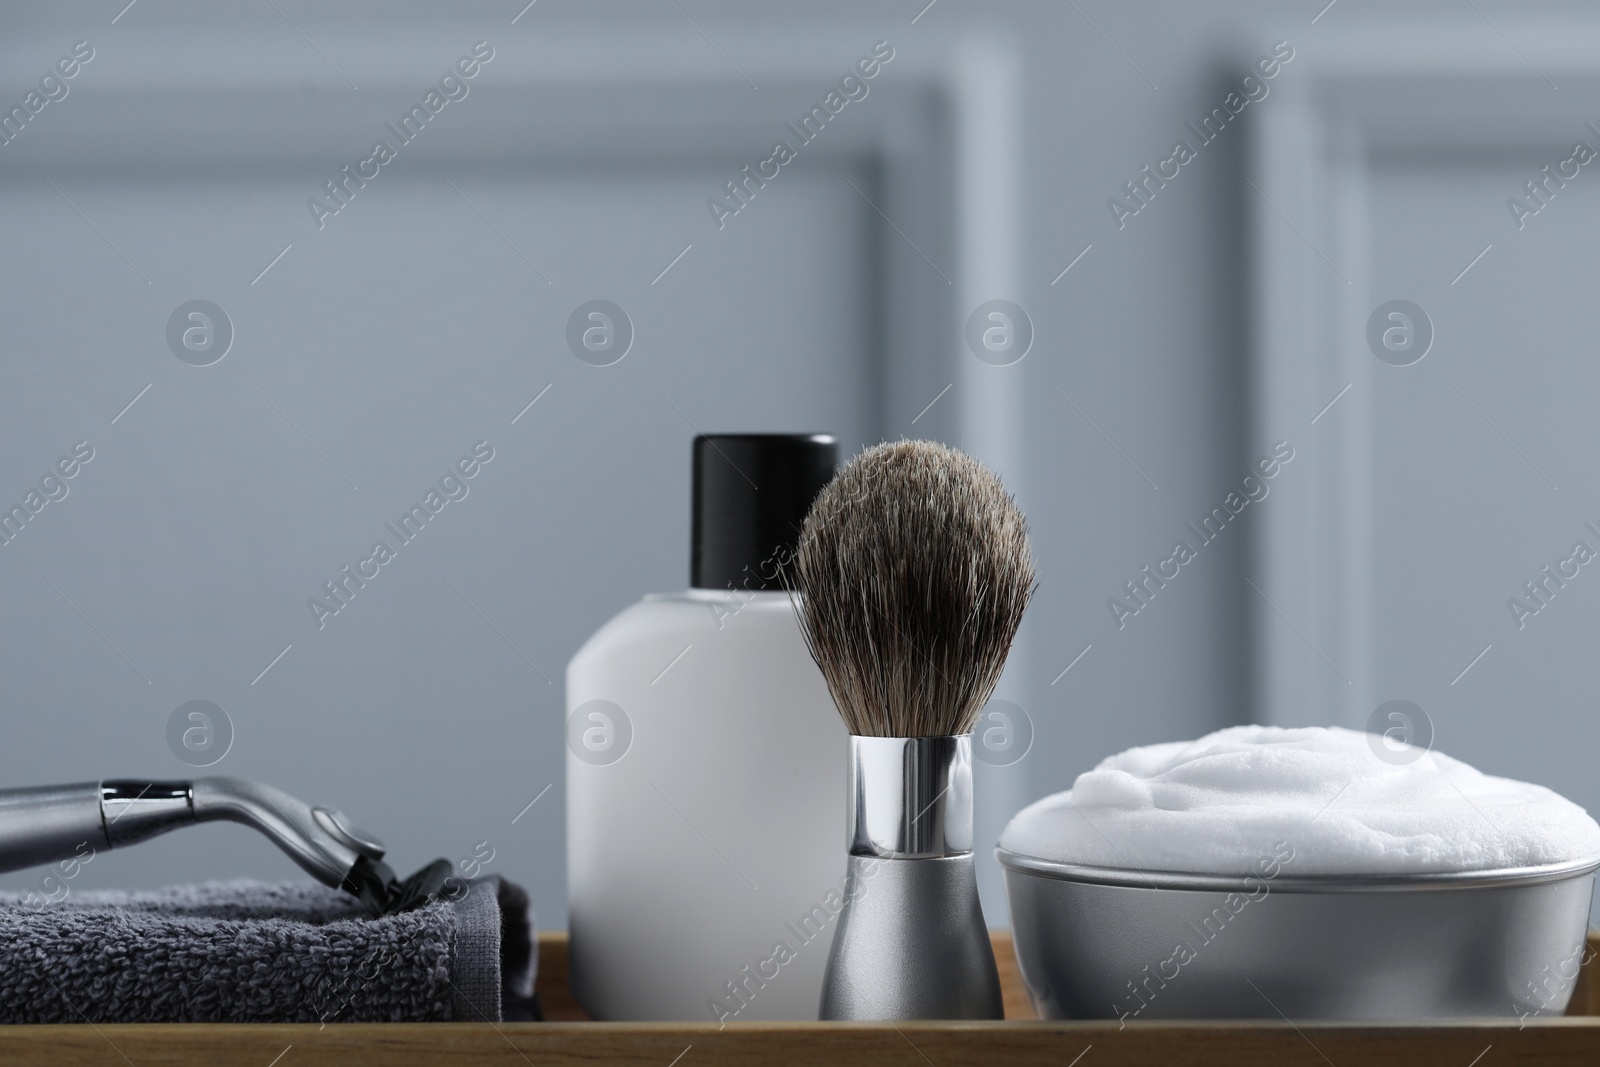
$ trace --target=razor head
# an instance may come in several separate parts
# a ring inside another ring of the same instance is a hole
[[[431,901],[442,893],[451,879],[452,867],[451,862],[440,857],[402,881],[392,885],[388,909],[389,914],[408,911],[421,906]]]
[[[385,862],[363,855],[353,866],[341,885],[341,889],[357,897],[374,917],[401,913],[423,906],[439,896],[450,879],[452,868],[450,862],[442,858],[434,861],[402,881]]]

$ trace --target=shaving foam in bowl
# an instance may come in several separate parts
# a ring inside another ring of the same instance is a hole
[[[1116,869],[1220,875],[1259,875],[1263,858],[1293,851],[1284,873],[1292,877],[1398,876],[1505,870],[1600,860],[1600,826],[1583,809],[1543,786],[1490,776],[1439,752],[1410,750],[1408,760],[1377,758],[1371,735],[1338,727],[1286,728],[1253,725],[1228,728],[1192,741],[1136,747],[1108,758],[1077,778],[1071,790],[1041,799],[1015,815],[999,839],[1002,851],[1053,863]]]
[[[1543,787],[1489,776],[1446,756],[1345,729],[1242,726],[1187,742],[1131,748],[1077,778],[1072,790],[1042,799],[1015,816],[1002,835],[1000,849],[1019,970],[1040,1018],[1290,1018],[1359,1020],[1557,1016],[1565,1010],[1582,963],[1596,867],[1600,865],[1600,828],[1582,809]]]

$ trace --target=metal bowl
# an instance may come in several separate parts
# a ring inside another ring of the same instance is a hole
[[[1077,866],[1044,861],[996,850],[1005,872],[1017,960],[1037,1013],[1045,1019],[1277,1018],[1352,1020],[1561,1015],[1570,997],[1583,953],[1597,861],[1507,870],[1394,877],[1218,876]]]

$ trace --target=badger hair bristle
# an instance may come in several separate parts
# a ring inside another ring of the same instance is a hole
[[[944,736],[969,733],[995,687],[1036,583],[1025,519],[995,474],[963,452],[929,441],[901,441],[869,447],[846,464],[813,503],[800,536],[794,573],[803,635],[848,729],[854,735],[897,737]]]

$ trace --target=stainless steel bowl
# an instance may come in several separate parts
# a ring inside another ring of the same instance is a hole
[[[1076,866],[1043,861],[996,850],[1005,873],[1017,959],[1037,1012],[1043,1019],[1247,1017],[1363,1020],[1485,1016],[1558,1016],[1565,1010],[1584,948],[1597,861],[1523,869],[1397,877],[1215,876]]]

